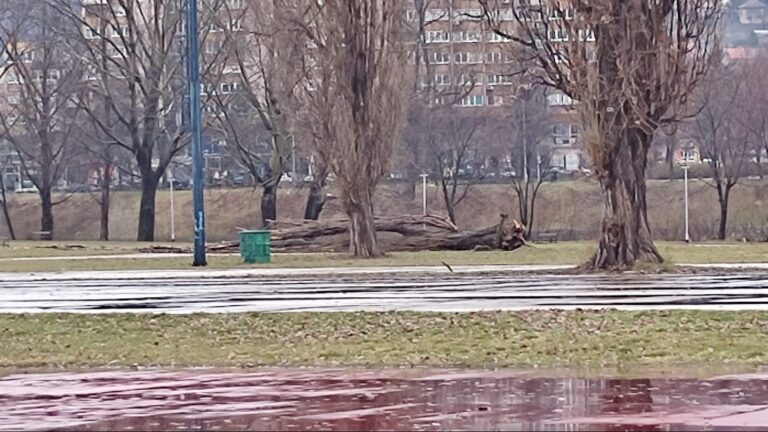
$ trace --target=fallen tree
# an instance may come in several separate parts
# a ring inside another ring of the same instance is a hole
[[[380,242],[385,251],[466,250],[514,250],[527,244],[524,239],[525,227],[515,220],[510,219],[503,213],[499,224],[478,231],[459,231],[457,227],[447,219],[436,216],[408,216],[375,218],[374,225],[377,233],[381,234]],[[269,222],[268,227],[271,232],[271,243],[273,252],[342,252],[348,250],[348,221],[344,219],[333,219],[320,221],[304,220],[283,220]],[[239,251],[239,242],[228,242],[223,244],[209,246],[208,251],[212,253],[230,253]],[[188,252],[187,248],[170,248],[161,246],[142,249],[141,252]]]

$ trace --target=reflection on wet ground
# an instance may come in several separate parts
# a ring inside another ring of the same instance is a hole
[[[554,431],[597,430],[606,431],[645,430],[764,430],[768,425],[768,374],[722,376],[705,379],[599,379],[547,378],[517,371],[395,370],[361,370],[265,369],[241,372],[200,370],[174,371],[105,371],[85,373],[17,374],[0,379],[0,429],[9,430],[309,430],[547,430]]]

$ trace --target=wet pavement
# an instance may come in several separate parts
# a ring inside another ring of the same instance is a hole
[[[147,273],[134,272],[42,274],[38,275],[0,275],[0,313],[74,312],[79,313],[151,312],[160,313],[235,312],[358,311],[465,311],[563,308],[672,309],[768,310],[768,272],[730,272],[726,274],[675,274],[653,275],[628,274],[576,275],[546,273],[437,273],[361,274],[353,271],[339,274],[315,270],[315,275],[308,271],[282,269],[283,273],[215,272],[192,272],[186,271]]]
[[[559,431],[596,430],[605,431],[644,430],[765,430],[768,426],[768,374],[714,376],[707,378],[560,378],[542,371],[402,370],[367,370],[259,369],[247,371],[188,370],[184,371],[105,371],[81,373],[16,374],[0,378],[0,430],[401,430],[536,430]]]

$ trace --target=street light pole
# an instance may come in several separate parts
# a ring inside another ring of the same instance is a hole
[[[427,217],[427,182],[428,174],[425,173],[420,175],[422,179],[422,215]],[[422,227],[425,232],[426,230],[426,223]]]
[[[201,113],[198,32],[198,15],[197,0],[187,0],[186,42],[187,46],[187,74],[189,98],[189,125],[192,142],[194,221],[194,251],[193,266],[207,266],[205,245],[206,241],[205,230],[204,201],[203,189],[204,185],[202,147]]]
[[[427,215],[427,179],[429,175],[427,174],[421,174],[420,176],[422,179],[422,215],[425,216]]]
[[[176,238],[175,231],[175,219],[174,196],[174,178],[172,173],[169,169],[169,174],[168,178],[170,191],[170,214],[171,222],[170,220],[171,236],[171,242],[175,242]]]
[[[686,162],[682,167],[684,174],[684,198],[685,236],[685,240],[688,244],[690,242],[689,225],[689,210],[688,187],[688,174],[689,166]]]
[[[529,179],[528,170],[528,158],[527,151],[528,153],[527,136],[527,94],[523,100],[522,122],[523,144],[523,175],[524,183],[527,187]]]
[[[291,174],[294,181],[297,181],[296,172],[296,155],[295,142],[295,138],[293,134],[290,135],[291,138],[292,152],[292,174]]]

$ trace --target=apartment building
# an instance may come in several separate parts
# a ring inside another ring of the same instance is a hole
[[[438,0],[426,1],[411,0],[405,15],[416,37],[421,32],[423,52],[410,56],[411,65],[418,60],[423,64],[417,85],[434,89],[434,104],[451,104],[468,109],[483,110],[484,115],[498,115],[503,119],[503,110],[521,99],[527,89],[520,81],[521,72],[514,44],[493,31],[484,19],[476,1],[468,0]],[[580,170],[585,164],[579,142],[580,127],[571,108],[573,103],[566,95],[550,90],[547,96],[547,103],[551,121],[551,133],[543,139],[552,149],[551,167],[570,172]],[[499,0],[501,24],[514,31],[515,19],[511,9],[516,6],[514,0]],[[549,36],[554,40],[564,36],[556,33]]]
[[[768,43],[768,0],[731,0],[725,3],[725,27],[723,40],[726,48],[752,48]]]

